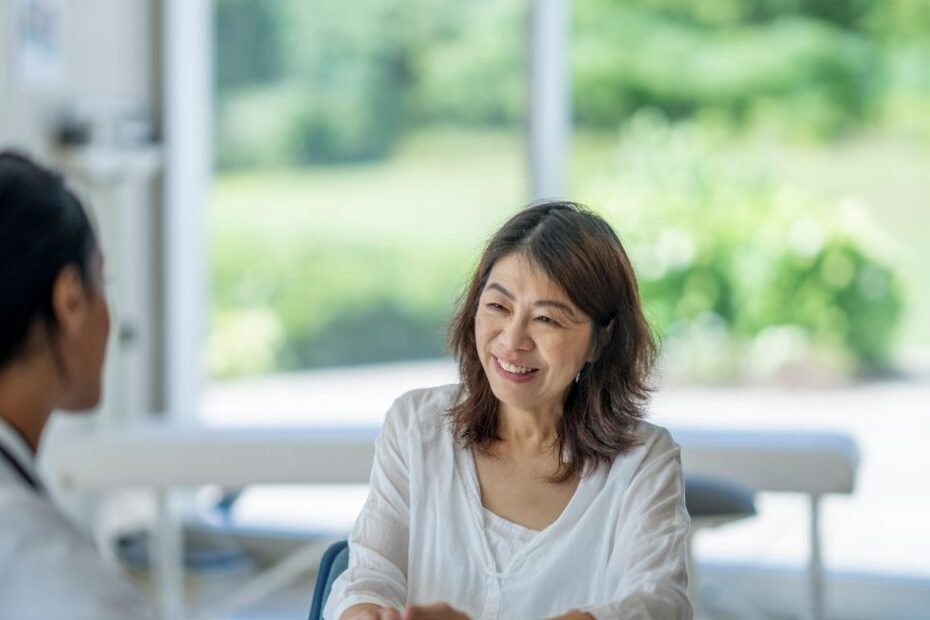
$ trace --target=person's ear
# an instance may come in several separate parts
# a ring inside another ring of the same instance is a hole
[[[59,272],[54,281],[52,289],[52,307],[56,320],[58,331],[63,337],[68,337],[80,332],[84,323],[88,309],[88,297],[85,282],[76,266],[68,265]]]

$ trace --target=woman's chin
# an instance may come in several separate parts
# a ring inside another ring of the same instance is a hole
[[[101,402],[102,394],[102,390],[98,387],[83,394],[73,396],[57,408],[70,412],[82,414],[95,412]]]

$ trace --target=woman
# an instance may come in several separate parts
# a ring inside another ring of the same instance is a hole
[[[87,410],[99,403],[101,378],[110,319],[102,285],[102,259],[92,227],[81,204],[57,176],[20,155],[0,151],[0,618],[63,618],[104,620],[147,617],[133,588],[101,560],[90,539],[81,533],[52,502],[35,471],[34,456],[52,410]]]
[[[656,348],[642,311],[634,271],[616,234],[602,219],[573,202],[546,202],[519,212],[491,239],[455,315],[450,332],[451,347],[460,367],[461,385],[414,391],[399,398],[389,411],[377,443],[369,496],[350,536],[350,565],[335,583],[324,614],[327,619],[398,618],[691,618],[692,612],[686,593],[686,541],[690,522],[684,504],[679,450],[667,431],[643,421]]]

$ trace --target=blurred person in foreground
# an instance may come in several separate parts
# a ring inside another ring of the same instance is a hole
[[[21,155],[6,151],[0,153],[0,617],[21,620],[52,618],[94,620],[149,618],[139,594],[117,571],[102,560],[90,538],[78,529],[53,502],[35,470],[35,455],[52,410],[87,410],[98,404],[101,392],[101,379],[110,319],[102,283],[102,257],[94,231],[82,204],[57,175]]]
[[[544,202],[517,213],[490,240],[457,309],[450,330],[451,348],[459,366],[461,384],[413,391],[400,397],[388,412],[377,443],[368,499],[349,537],[349,568],[336,580],[323,615],[329,620],[384,618],[560,618],[689,619],[693,614],[687,595],[686,545],[690,522],[685,506],[679,450],[667,430],[643,421],[657,348],[642,310],[634,271],[617,235],[605,221],[574,202]]]

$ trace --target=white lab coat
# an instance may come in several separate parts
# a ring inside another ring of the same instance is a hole
[[[90,538],[80,531],[52,501],[45,492],[34,489],[8,461],[0,454],[0,619],[8,620],[117,620],[149,618],[150,613],[139,593],[118,571],[103,561]],[[32,453],[22,439],[4,420],[0,419],[0,444],[30,477],[37,480]]]
[[[323,616],[329,620],[337,620],[347,607],[364,602],[396,607],[445,601],[477,620],[548,617],[579,608],[601,620],[617,618],[628,620],[689,620],[693,613],[687,596],[686,545],[690,522],[685,506],[679,449],[666,429],[642,422],[639,429],[642,444],[584,476],[560,517],[543,531],[518,533],[512,540],[488,530],[472,454],[456,442],[443,418],[457,385],[410,392],[397,400],[387,415],[377,443],[368,499],[351,533],[349,567],[335,582]],[[503,541],[513,552],[494,551]]]

